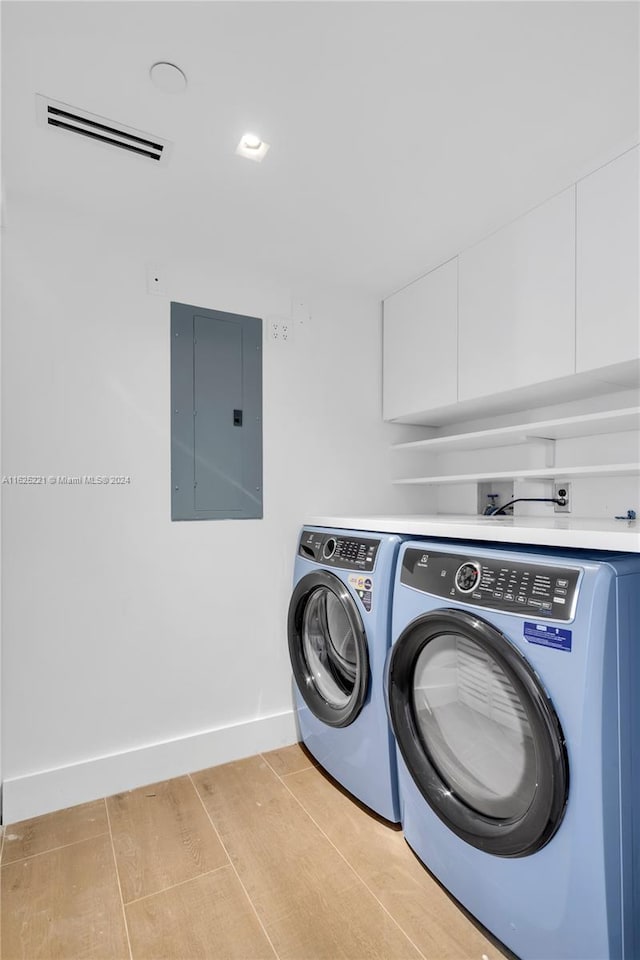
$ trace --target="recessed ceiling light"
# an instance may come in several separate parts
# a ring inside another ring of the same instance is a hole
[[[236,149],[236,154],[253,160],[260,163],[269,149],[269,145],[258,136],[252,133],[245,133],[242,137]]]
[[[182,70],[174,64],[167,62],[157,62],[150,68],[150,77],[153,83],[161,90],[166,93],[175,94],[182,93],[186,90],[187,84],[187,80],[186,76]]]

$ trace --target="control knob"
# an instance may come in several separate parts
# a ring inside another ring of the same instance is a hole
[[[462,593],[467,594],[472,592],[479,583],[481,575],[481,568],[480,564],[474,561],[467,561],[460,566],[456,572],[454,580],[456,588]]]
[[[323,558],[327,560],[331,559],[336,551],[337,543],[336,539],[333,537],[329,537],[325,542],[323,549]]]

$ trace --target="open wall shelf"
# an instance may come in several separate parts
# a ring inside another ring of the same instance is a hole
[[[559,466],[536,469],[528,469],[519,471],[485,472],[481,473],[399,479],[392,482],[396,485],[428,485],[474,483],[480,482],[512,480],[516,481],[553,479],[558,481],[574,479],[580,479],[604,477],[619,477],[640,475],[640,462],[618,464],[569,467],[565,466]]]
[[[470,432],[436,437],[391,445],[392,449],[405,451],[434,452],[481,449],[489,447],[507,446],[539,441],[566,439],[576,437],[628,431],[640,429],[640,406],[636,406],[615,410],[513,425]]]
[[[640,462],[578,466],[551,466],[555,454],[554,441],[572,438],[640,430],[640,405],[617,409],[511,425],[394,444],[391,449],[436,454],[456,451],[488,449],[523,444],[546,444],[548,448],[546,466],[534,469],[469,473],[453,475],[404,478],[393,481],[397,485],[433,485],[522,480],[566,480],[583,478],[640,476]]]

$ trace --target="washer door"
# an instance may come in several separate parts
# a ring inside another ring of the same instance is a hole
[[[396,740],[411,776],[434,812],[462,839],[486,852],[505,857],[522,857],[546,845],[560,825],[567,802],[569,777],[567,753],[561,726],[551,703],[527,661],[502,633],[485,621],[459,610],[443,609],[420,616],[407,627],[393,647],[389,670],[389,713]]]
[[[367,694],[369,679],[369,665],[366,635],[358,609],[349,591],[338,577],[326,571],[316,571],[301,579],[294,590],[289,607],[288,624],[289,652],[295,679],[301,694],[314,715],[331,726],[342,727],[352,723],[361,711]]]

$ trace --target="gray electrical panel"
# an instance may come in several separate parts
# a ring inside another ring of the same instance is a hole
[[[172,520],[262,518],[262,500],[262,321],[258,318],[233,314],[171,302],[171,449],[172,471]]]

